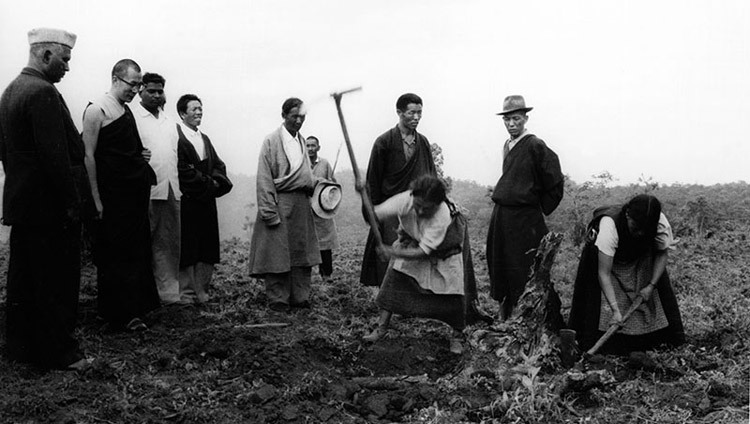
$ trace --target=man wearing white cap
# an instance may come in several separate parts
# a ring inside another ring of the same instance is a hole
[[[8,85],[0,100],[0,152],[6,176],[3,197],[3,224],[12,226],[10,240],[10,256],[7,285],[6,332],[6,354],[9,359],[38,365],[45,368],[80,369],[88,364],[73,335],[76,323],[80,276],[80,247],[81,225],[88,193],[86,173],[83,165],[84,147],[64,100],[53,84],[59,82],[68,70],[76,35],[59,29],[40,28],[29,31],[30,56],[28,64],[17,78]]]
[[[524,97],[517,95],[505,97],[501,114],[510,137],[504,144],[502,174],[491,196],[495,203],[488,231],[486,250],[491,287],[491,296],[501,304],[501,317],[507,320],[524,289],[534,257],[533,251],[548,231],[544,218],[555,210],[563,197],[564,181],[558,157],[543,141],[527,131],[525,127],[528,120],[527,112],[534,109],[526,106]]]

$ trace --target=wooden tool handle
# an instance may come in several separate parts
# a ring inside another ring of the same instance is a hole
[[[620,322],[612,324],[601,338],[597,341],[593,347],[586,352],[586,355],[593,356],[604,344],[608,339],[622,327],[625,322],[640,305],[642,304],[643,300],[642,296],[639,294],[634,300],[629,309],[628,309]]]

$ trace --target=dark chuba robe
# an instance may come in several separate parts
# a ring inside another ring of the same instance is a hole
[[[491,296],[499,302],[506,301],[503,315],[507,318],[523,292],[534,257],[534,253],[529,251],[537,248],[541,240],[548,231],[544,218],[555,210],[563,197],[564,181],[558,157],[543,141],[532,134],[528,134],[520,140],[503,160],[503,173],[493,191],[492,199],[495,204],[489,226],[486,249],[491,286]]]
[[[415,150],[411,158],[407,162],[399,128],[396,126],[378,137],[375,141],[371,152],[366,179],[366,186],[373,205],[380,204],[392,196],[407,190],[411,182],[422,175],[428,175],[437,176],[436,169],[432,156],[430,144],[426,137],[420,133],[416,133]],[[363,285],[377,287],[381,285],[388,265],[388,261],[382,261],[378,256],[372,228],[368,235],[363,258],[360,280]],[[392,217],[381,222],[379,227],[383,242],[387,245],[391,245],[397,238],[398,218]]]
[[[101,129],[95,154],[98,186],[103,207],[103,219],[98,223],[94,254],[98,272],[98,306],[100,315],[116,327],[125,326],[132,318],[139,317],[159,306],[159,298],[154,279],[151,263],[152,257],[149,218],[150,187],[157,181],[154,172],[142,156],[143,146],[137,131],[136,123],[129,108],[125,105],[125,114]]]
[[[180,125],[176,125],[179,135],[178,148],[178,166],[180,189],[183,194],[181,201],[181,251],[180,268],[194,265],[199,262],[214,264],[220,262],[220,245],[216,199],[229,192],[232,188],[232,184],[226,174],[226,168],[224,162],[220,159],[210,141],[209,137],[201,133],[204,143],[204,159],[201,160],[193,145],[185,136]]]

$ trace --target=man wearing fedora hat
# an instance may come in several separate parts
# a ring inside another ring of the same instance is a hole
[[[486,251],[491,285],[491,296],[501,303],[501,317],[506,320],[511,314],[525,286],[534,255],[529,251],[537,248],[542,238],[548,231],[544,218],[555,210],[563,197],[564,179],[557,156],[543,141],[527,131],[528,114],[533,108],[527,107],[524,98],[519,95],[511,95],[504,99],[502,111],[496,114],[501,116],[510,137],[504,144],[502,174],[492,193],[494,207],[488,232]]]
[[[84,146],[65,102],[53,84],[60,81],[68,70],[76,35],[60,29],[38,28],[28,32],[30,51],[28,64],[17,78],[10,83],[0,99],[0,153],[5,173],[5,183],[3,195],[3,224],[12,226],[10,238],[10,256],[7,280],[6,335],[6,354],[9,359],[31,363],[47,368],[80,369],[88,364],[73,334],[76,324],[80,277],[80,254],[81,220],[86,217],[84,205],[91,205],[84,166]]]
[[[320,143],[317,137],[309,135],[306,139],[307,154],[309,158],[313,175],[318,181],[311,199],[312,208],[314,213],[313,217],[317,234],[322,262],[319,266],[319,272],[322,279],[328,282],[332,281],[333,266],[332,251],[338,248],[337,231],[334,219],[335,213],[340,203],[341,197],[341,187],[336,182],[332,166],[326,159],[319,157]]]

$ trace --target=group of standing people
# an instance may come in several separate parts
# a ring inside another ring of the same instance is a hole
[[[164,113],[166,79],[157,73],[143,73],[135,60],[120,59],[112,68],[110,91],[89,103],[83,115],[83,132],[79,135],[63,98],[54,86],[65,74],[77,36],[63,30],[39,29],[29,31],[30,61],[0,98],[0,152],[6,176],[3,198],[3,223],[11,226],[6,328],[8,358],[55,368],[78,369],[87,362],[74,337],[80,277],[81,226],[88,223],[93,234],[100,315],[115,328],[133,331],[147,330],[144,314],[162,305],[181,305],[206,302],[214,264],[220,260],[216,199],[233,189],[225,168],[207,136],[199,130],[204,107],[199,97],[189,93],[177,100],[178,124]],[[423,114],[423,99],[409,92],[396,100],[397,125],[380,135],[373,144],[365,182],[355,188],[370,197],[379,225],[370,229],[361,268],[360,283],[380,288],[376,301],[381,311],[376,328],[364,338],[374,343],[386,334],[392,313],[439,319],[451,325],[450,350],[460,354],[462,328],[477,321],[493,321],[477,309],[477,292],[467,221],[447,196],[446,187],[438,177],[429,140],[416,130]],[[251,240],[249,270],[252,276],[263,278],[270,310],[281,312],[310,307],[312,268],[317,265],[324,281],[333,279],[332,252],[338,246],[334,216],[341,199],[341,187],[336,183],[330,163],[318,156],[320,140],[299,134],[307,113],[302,99],[288,98],[281,107],[282,124],[264,139],[259,156],[257,176],[257,217]],[[623,207],[598,210],[590,226],[593,235],[582,256],[569,324],[582,346],[589,346],[610,322],[620,323],[635,294],[644,300],[643,311],[625,327],[622,343],[644,348],[666,341],[675,344],[684,341],[681,318],[665,269],[668,248],[674,243],[658,199],[638,196]],[[563,197],[564,179],[557,154],[526,128],[529,110],[522,96],[505,97],[500,115],[510,136],[504,143],[502,173],[491,195],[494,207],[488,228],[486,247],[491,297],[500,303],[500,319],[509,319],[524,289],[536,247],[548,231],[544,218],[555,210]],[[138,94],[140,101],[128,107]]]
[[[198,130],[202,117],[202,101],[191,93],[180,98],[176,108],[182,122],[174,122],[163,112],[165,79],[156,73],[144,73],[133,59],[119,60],[112,69],[110,91],[90,102],[84,112],[82,134],[77,130],[64,100],[54,85],[65,76],[77,36],[64,30],[42,28],[29,31],[29,63],[6,89],[0,101],[0,152],[5,172],[3,199],[3,224],[11,225],[6,324],[6,349],[8,358],[49,368],[79,369],[88,363],[73,335],[77,317],[82,229],[85,225],[92,236],[94,262],[97,268],[98,312],[114,330],[140,331],[147,329],[144,314],[162,305],[181,305],[205,302],[214,264],[220,259],[216,198],[232,189],[223,164],[207,136]],[[127,105],[139,94],[140,100],[132,109]]]
[[[364,338],[369,341],[376,341],[385,336],[392,313],[439,319],[450,325],[454,331],[449,339],[451,353],[462,353],[461,332],[465,325],[482,320],[493,321],[476,308],[477,292],[467,222],[447,198],[444,185],[438,178],[429,140],[416,130],[422,115],[423,102],[416,94],[406,93],[397,102],[398,125],[375,140],[368,167],[366,186],[359,188],[369,194],[379,221],[379,229],[371,228],[364,254],[360,281],[365,285],[381,287],[376,300],[381,312],[376,329]],[[487,256],[492,297],[502,304],[501,318],[508,318],[524,287],[533,257],[529,250],[535,248],[548,231],[542,214],[549,214],[558,206],[563,194],[563,177],[557,156],[544,142],[526,131],[527,113],[533,108],[527,108],[523,96],[506,97],[501,113],[511,138],[505,143],[502,175],[493,192],[494,209],[487,237]],[[375,231],[379,231],[385,247],[377,245]]]

